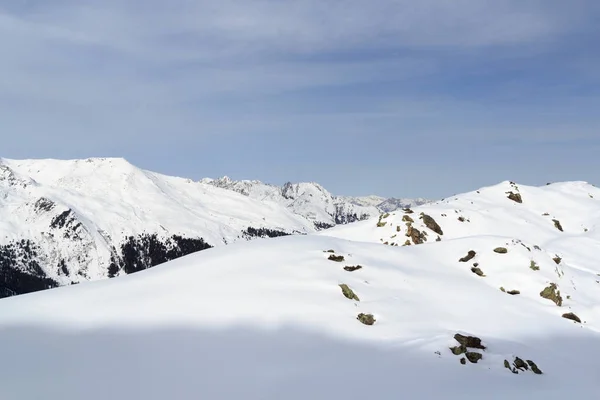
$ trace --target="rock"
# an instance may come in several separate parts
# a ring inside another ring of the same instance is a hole
[[[339,285],[342,290],[342,294],[347,298],[351,300],[360,301],[359,297],[345,284],[341,284]]]
[[[481,269],[476,267],[472,267],[474,268],[471,268],[471,272],[472,272],[477,275],[481,277],[485,277],[485,275]]]
[[[466,360],[463,356],[460,360],[460,362],[462,365],[466,365]]]
[[[343,262],[345,260],[344,256],[337,256],[333,254],[329,256],[328,259],[329,260],[336,262]]]
[[[443,232],[441,228],[437,222],[430,216],[425,214],[423,214],[421,218],[422,218],[423,222],[427,228],[428,228],[439,235],[443,235]]]
[[[508,194],[508,198],[509,199],[518,203],[523,203],[521,195],[519,193],[515,193],[511,191],[506,193]]]
[[[368,314],[360,313],[357,317],[358,320],[365,325],[370,325],[368,326],[374,325],[374,324],[376,321],[373,315],[372,314]]]
[[[552,301],[558,306],[562,306],[562,302],[563,300],[561,296],[557,286],[555,283],[551,283],[550,285],[543,290],[540,294],[541,297]]]
[[[458,220],[461,222],[465,222],[465,218],[463,216],[459,216],[461,217],[458,217]]]
[[[553,260],[556,264],[560,264],[562,262],[562,258],[558,256],[557,256],[553,258]]]
[[[476,256],[476,252],[472,250],[470,250],[467,255],[459,260],[459,262],[467,262],[471,260]]]
[[[512,370],[510,364],[508,360],[504,360],[504,367],[510,370]]]
[[[518,357],[516,357],[514,363],[513,363],[515,368],[519,370],[524,371],[529,369],[528,365],[521,359]]]
[[[411,214],[415,212],[409,208],[404,208],[403,211],[407,214]]]
[[[396,228],[396,231],[399,232],[401,231],[401,227],[399,224]]]
[[[465,353],[466,358],[472,363],[477,363],[483,358],[482,354],[475,352],[469,352]]]
[[[327,253],[335,253],[335,250],[329,249],[331,250],[324,251]]]
[[[506,254],[508,252],[507,248],[501,247],[499,247],[494,249],[494,252],[500,254]]]
[[[554,224],[557,229],[562,232],[563,232],[563,229],[560,222],[558,220],[554,219],[553,220]]]
[[[520,291],[518,290],[513,290],[505,292],[509,294],[512,295],[520,295]]]
[[[404,222],[414,223],[414,220],[408,215],[404,215],[402,219],[403,223]]]
[[[574,321],[578,323],[581,323],[581,319],[575,314],[571,312],[562,315],[563,318],[568,319]]]
[[[406,241],[403,246],[410,246],[411,244],[410,240],[406,240]]]
[[[411,226],[409,226],[406,235],[407,236],[411,238],[413,243],[416,244],[421,244],[425,242],[427,240],[425,236],[422,232],[415,228]]]
[[[377,223],[377,227],[382,228],[380,227],[385,227],[387,224],[387,222],[380,221]]]
[[[463,346],[468,348],[472,348],[484,350],[486,349],[486,347],[482,345],[481,340],[480,338],[472,336],[465,336],[460,334],[456,334],[454,337],[456,341],[462,345]]]
[[[349,272],[353,272],[357,270],[362,269],[362,266],[358,265],[356,266],[348,266],[344,267],[344,271],[345,270]]]
[[[467,352],[467,348],[464,346],[460,345],[455,347],[450,348],[450,349],[453,354],[458,356],[459,355],[464,354]]]
[[[440,236],[438,235],[436,239],[436,242],[441,242],[442,240]]]
[[[534,373],[539,375],[543,374],[543,373],[533,361],[529,360],[527,360],[527,362],[531,369]]]
[[[531,260],[530,263],[530,269],[534,270],[532,271],[536,271],[540,270],[540,267],[534,262],[536,261]]]

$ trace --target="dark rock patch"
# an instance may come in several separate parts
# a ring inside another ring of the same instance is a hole
[[[503,247],[499,247],[494,249],[494,252],[500,254],[504,254],[508,253],[508,249]]]
[[[525,371],[529,369],[529,368],[528,364],[524,363],[526,362],[524,361],[518,357],[516,357],[513,364],[515,368],[521,371]]]
[[[472,250],[470,250],[466,256],[460,259],[459,258],[459,262],[467,262],[471,260],[476,256],[476,252]]]
[[[563,318],[571,320],[578,323],[581,323],[581,319],[575,314],[571,312],[562,315]]]
[[[534,271],[539,271],[540,269],[540,267],[536,264],[534,260],[531,260],[530,265],[530,269],[532,269]]]
[[[425,226],[431,230],[439,235],[443,235],[443,231],[439,225],[431,216],[422,213],[421,217]]]
[[[363,267],[359,265],[355,266],[348,266],[344,267],[344,270],[349,272],[353,272],[362,269]]]
[[[560,222],[561,221],[559,221],[555,219],[551,220],[553,221],[554,225],[559,231],[563,232],[563,228]]]
[[[562,304],[563,300],[556,284],[552,283],[542,291],[540,292],[540,296],[543,298],[553,301],[558,307],[562,306]]]
[[[357,317],[357,318],[362,324],[370,326],[373,325],[376,321],[376,320],[372,314],[368,314],[360,313]]]
[[[543,374],[543,373],[533,361],[529,360],[527,360],[527,362],[531,369],[535,374],[539,375]]]
[[[485,275],[481,269],[477,267],[473,267],[472,269],[471,267],[471,272],[472,272],[477,275],[481,277],[485,277]]]
[[[481,354],[477,352],[468,352],[466,353],[465,354],[466,358],[472,363],[477,363],[483,358],[482,354]]]
[[[457,356],[460,355],[464,354],[467,352],[467,348],[465,346],[461,345],[450,348],[450,349],[453,354]]]
[[[422,232],[415,228],[409,225],[406,235],[407,236],[411,238],[413,243],[417,245],[417,244],[421,244],[428,240],[427,239],[426,237]]]
[[[43,212],[48,212],[52,211],[55,207],[56,205],[53,201],[48,199],[44,197],[42,197],[35,202],[34,208],[38,213]]]
[[[531,360],[527,360],[525,361],[518,357],[515,357],[512,366],[508,360],[504,360],[504,367],[510,371],[514,374],[519,374],[519,372],[523,372],[530,371],[537,375],[544,374],[539,368],[536,363]]]
[[[518,203],[523,203],[521,194],[510,191],[511,192],[507,192],[508,196],[508,200],[509,199]]]
[[[347,298],[351,300],[360,301],[359,297],[354,293],[352,289],[350,289],[348,285],[344,284],[341,284],[339,285],[342,291],[342,294]]]
[[[456,334],[454,337],[455,340],[463,346],[468,348],[472,348],[484,350],[486,349],[486,347],[482,345],[482,342],[480,338],[473,336],[465,336],[460,334]]]
[[[553,259],[553,260],[557,265],[561,263],[562,262],[562,258],[558,256],[555,256]]]
[[[328,260],[336,262],[343,262],[345,260],[344,256],[338,256],[333,254],[328,257]]]

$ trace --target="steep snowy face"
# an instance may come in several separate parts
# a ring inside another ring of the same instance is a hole
[[[7,359],[17,361],[0,365],[3,398],[24,400],[41,398],[82,399],[131,398],[156,399],[194,399],[201,395],[221,399],[366,399],[502,399],[523,397],[535,400],[571,398],[594,400],[600,390],[596,357],[600,346],[600,266],[596,260],[600,245],[600,191],[585,183],[565,183],[537,189],[506,183],[404,212],[333,229],[339,236],[354,237],[357,241],[330,237],[323,233],[234,244],[197,253],[137,274],[0,300],[0,337]],[[411,246],[382,245],[378,238],[401,226],[397,235],[411,240]],[[100,371],[110,371],[110,383],[89,390],[89,379]],[[34,380],[45,385],[25,384]]]
[[[380,211],[388,211],[403,207],[423,204],[427,200],[421,199],[414,201],[407,199],[387,199],[378,196],[356,197],[350,197],[334,196],[319,184],[313,182],[305,183],[286,183],[281,187],[264,183],[254,180],[233,181],[228,176],[218,179],[203,179],[201,182],[222,188],[234,191],[258,200],[274,202],[287,208],[294,213],[302,216],[312,221],[317,229],[329,228],[336,225],[346,224],[370,218],[379,215]]]
[[[313,223],[276,204],[259,201],[237,193],[187,179],[169,177],[139,169],[122,159],[89,159],[68,161],[46,160],[0,160],[0,297],[127,273],[136,272],[192,252],[244,239],[298,233],[308,233],[314,231]]]

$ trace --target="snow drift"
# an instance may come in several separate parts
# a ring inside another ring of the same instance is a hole
[[[259,240],[206,250],[133,275],[0,300],[0,338],[6,350],[0,377],[4,399],[52,398],[71,399],[139,398],[148,399],[178,398],[319,399],[337,398],[418,399],[501,399],[525,396],[530,399],[596,399],[600,386],[595,353],[600,350],[600,267],[596,260],[600,243],[600,190],[583,182],[563,183],[535,189],[507,182],[431,204],[311,235]]]

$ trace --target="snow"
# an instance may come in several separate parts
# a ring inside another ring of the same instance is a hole
[[[281,187],[256,180],[246,180],[236,181],[226,176],[218,179],[204,178],[201,182],[225,189],[231,190],[261,201],[271,202],[285,207],[294,213],[303,216],[321,226],[331,226],[341,223],[347,223],[379,215],[381,209],[390,210],[425,203],[425,199],[388,199],[378,196],[352,197],[334,196],[322,186],[315,182],[287,183]]]
[[[240,240],[241,232],[249,227],[264,228],[292,233],[308,233],[316,230],[311,222],[275,204],[261,202],[224,189],[182,178],[170,177],[137,168],[123,159],[96,159],[82,160],[0,160],[1,169],[7,177],[0,178],[0,245],[14,240],[29,239],[43,248],[49,259],[42,266],[46,275],[63,284],[106,277],[112,248],[117,247],[128,237],[144,233],[157,233],[162,236],[179,235],[194,238],[202,238],[211,245],[216,246]],[[78,242],[62,237],[62,233],[53,233],[50,224],[57,215],[71,209],[81,225]],[[56,205],[51,212],[41,212],[34,206],[40,198],[50,199]],[[56,268],[60,258],[66,259],[71,270],[68,277],[62,276]]]
[[[5,362],[0,368],[2,399],[104,399],[108,398],[175,399],[324,399],[337,398],[360,399],[499,399],[523,397],[530,399],[596,399],[600,386],[596,355],[600,348],[600,264],[596,263],[600,240],[597,225],[600,218],[600,190],[584,182],[569,182],[537,188],[504,183],[413,209],[414,227],[429,233],[426,244],[406,246],[383,245],[394,233],[406,241],[403,211],[385,217],[386,225],[377,228],[377,218],[310,235],[242,242],[203,251],[136,274],[0,300],[0,334]],[[463,365],[450,351],[456,333],[479,336],[487,348],[480,363]],[[535,361],[545,374],[537,376],[530,371],[514,374],[502,366],[505,359],[511,361],[516,357]],[[562,308],[539,295],[549,283],[557,283],[563,298]],[[444,231],[441,240],[418,219],[421,212],[433,217]],[[346,299],[338,285],[345,283],[360,297],[360,302]],[[357,313],[372,313],[377,321],[372,327],[360,324]],[[560,317],[571,310],[582,319],[581,325]],[[522,205],[506,198],[508,191],[518,191],[523,199]],[[468,264],[457,261],[471,249],[478,253]],[[329,248],[345,258],[344,262],[329,261]],[[470,272],[475,261],[485,273],[485,278]],[[343,266],[362,265],[361,270],[346,272]],[[559,219],[565,231],[556,229],[551,219]],[[499,245],[508,249],[506,255],[493,252]],[[513,296],[501,291],[500,287],[521,292]],[[559,265],[552,259],[558,254],[563,259]],[[540,269],[530,269],[532,259]]]

